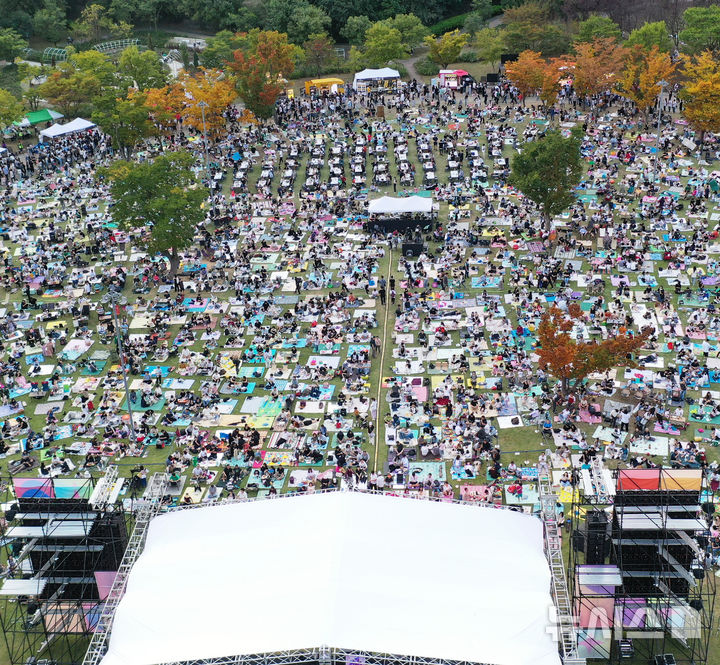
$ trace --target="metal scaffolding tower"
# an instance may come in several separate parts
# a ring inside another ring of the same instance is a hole
[[[106,599],[82,665],[98,665],[106,651],[107,641],[111,630],[115,612],[119,603],[123,596],[130,572],[145,542],[148,527],[150,522],[160,510],[168,479],[167,474],[163,473],[154,473],[150,480],[143,499],[137,502],[138,508],[135,517],[135,525],[116,577],[109,594]]]
[[[538,480],[540,502],[544,527],[546,555],[549,563],[552,579],[552,595],[556,610],[556,618],[560,650],[564,665],[584,665],[586,660],[578,657],[577,644],[577,635],[566,575],[563,557],[560,527],[558,523],[556,508],[558,497],[553,490],[549,476],[543,474]]]

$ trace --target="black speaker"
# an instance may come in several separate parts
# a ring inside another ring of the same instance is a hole
[[[513,62],[517,60],[518,58],[518,54],[516,53],[507,53],[501,55],[501,64],[504,64],[508,62]]]
[[[495,73],[488,73],[486,79],[487,83],[495,83],[499,82],[499,78],[500,80],[499,74]]]
[[[404,256],[412,256],[416,257],[420,255],[424,250],[424,245],[421,243],[402,243],[402,252]]]
[[[703,603],[701,599],[697,598],[689,601],[689,606],[699,612],[703,611]]]
[[[586,562],[587,565],[600,565],[604,563],[606,554],[606,548],[608,524],[608,515],[603,511],[592,511],[587,514],[586,522],[587,528],[587,535],[585,552]]]
[[[573,532],[572,537],[572,544],[573,550],[577,552],[581,552],[585,550],[585,535],[582,531],[578,530]]]

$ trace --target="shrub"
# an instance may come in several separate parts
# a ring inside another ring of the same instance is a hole
[[[470,14],[470,12],[469,12],[447,18],[440,21],[428,27],[432,35],[438,36],[450,31],[463,28],[466,20]]]
[[[480,57],[476,51],[472,49],[464,49],[458,58],[458,62],[462,62],[473,63],[480,61]]]
[[[436,76],[439,72],[439,66],[428,58],[426,57],[419,60],[415,63],[415,68],[418,74],[425,76]]]

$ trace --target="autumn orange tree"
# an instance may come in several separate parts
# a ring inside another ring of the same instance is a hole
[[[294,70],[297,48],[288,42],[286,34],[275,31],[264,31],[255,28],[249,32],[238,35],[243,46],[233,52],[233,61],[229,63],[236,76],[237,92],[247,107],[259,118],[270,118],[274,111],[274,105],[284,86],[284,78],[290,77]]]
[[[690,124],[699,134],[699,143],[703,143],[704,133],[720,131],[720,64],[711,51],[707,50],[696,56],[683,56],[682,74],[684,81],[680,94],[681,98],[685,101],[684,114]]]
[[[523,94],[523,105],[527,96],[541,89],[543,85],[544,78],[546,73],[546,63],[539,52],[529,50],[525,50],[519,54],[517,60],[506,63],[506,76],[511,83]]]
[[[644,114],[646,122],[650,111],[661,90],[658,81],[671,79],[676,71],[677,65],[673,63],[669,54],[660,50],[656,45],[649,50],[639,45],[635,45],[630,52],[624,68],[618,80],[615,88],[618,93],[635,104],[639,111]]]
[[[561,56],[552,58],[545,62],[542,74],[542,81],[539,93],[540,99],[546,107],[552,106],[556,100],[561,86],[561,82],[571,74],[575,63],[568,57]]]
[[[650,329],[636,334],[619,334],[612,338],[600,341],[578,342],[570,334],[575,325],[581,321],[582,311],[578,304],[572,303],[566,312],[553,305],[544,314],[538,329],[538,341],[541,347],[536,351],[539,357],[539,366],[554,377],[560,382],[563,395],[567,395],[571,388],[571,383],[578,386],[590,373],[605,371],[613,367],[634,367],[633,352],[642,347],[650,335]]]
[[[200,68],[198,72],[193,74],[183,71],[177,79],[177,84],[183,92],[186,99],[184,118],[187,124],[199,131],[203,131],[203,102],[204,104],[204,117],[205,129],[208,137],[216,138],[224,129],[226,120],[223,114],[236,97],[235,84],[235,78],[224,73],[218,69],[208,69]]]
[[[159,127],[171,127],[177,117],[181,117],[183,113],[187,99],[185,98],[184,93],[180,87],[173,83],[172,85],[167,85],[160,88],[151,88],[145,91],[145,104],[154,123]]]
[[[583,98],[612,90],[615,86],[623,70],[625,61],[628,55],[628,49],[617,43],[615,39],[608,37],[594,39],[592,42],[583,42],[575,45],[574,73],[574,88],[579,97]]]

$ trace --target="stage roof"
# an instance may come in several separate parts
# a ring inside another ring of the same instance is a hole
[[[159,516],[151,522],[145,547],[130,573],[126,593],[118,607],[103,665],[143,665],[323,647],[503,665],[560,665],[557,647],[548,631],[551,604],[549,568],[543,552],[542,522],[531,516],[505,510],[349,492],[334,492],[180,510]]]
[[[418,196],[398,197],[384,196],[369,202],[368,210],[370,214],[391,214],[414,213],[422,213],[426,214],[432,212],[433,200],[430,198]]]

